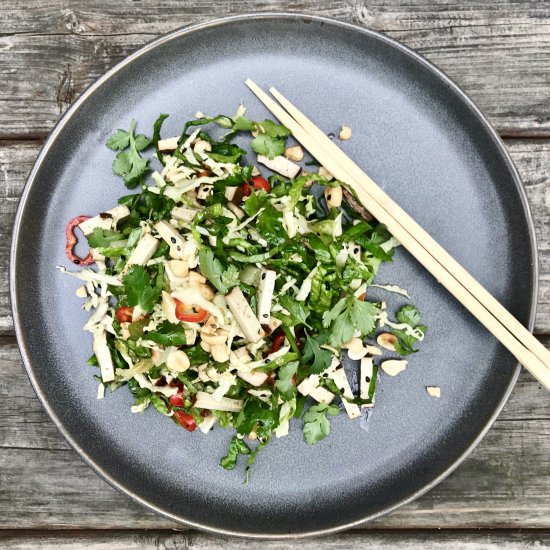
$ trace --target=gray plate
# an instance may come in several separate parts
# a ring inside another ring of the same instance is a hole
[[[310,16],[272,14],[235,17],[182,29],[152,42],[107,73],[81,96],[48,138],[25,188],[16,220],[11,265],[11,288],[15,323],[24,361],[37,394],[63,434],[93,468],[112,484],[156,512],[196,527],[231,534],[280,537],[322,533],[347,528],[382,514],[421,495],[454,469],[485,433],[503,405],[519,373],[515,360],[403,250],[381,271],[378,281],[407,287],[429,326],[428,336],[404,373],[395,378],[381,377],[376,407],[367,423],[349,421],[343,413],[333,421],[333,434],[315,447],[305,445],[297,422],[288,437],[273,441],[257,459],[248,485],[243,484],[243,466],[229,473],[217,467],[232,434],[219,428],[206,438],[200,433],[189,434],[154,411],[132,416],[130,394],[125,389],[97,402],[93,369],[85,364],[92,341],[81,329],[87,317],[74,293],[76,281],[55,271],[56,264],[68,264],[64,255],[64,225],[75,214],[92,214],[108,208],[126,191],[111,171],[112,154],[104,145],[109,134],[135,117],[146,132],[160,111],[173,114],[165,124],[164,135],[179,133],[182,123],[197,111],[231,113],[242,100],[256,120],[267,114],[243,84],[249,75],[262,86],[275,85],[327,131],[337,132],[342,122],[351,125],[354,137],[342,147],[524,323],[533,327],[537,272],[533,226],[521,182],[499,138],[468,98],[438,70],[405,47],[377,33],[348,24]],[[425,391],[427,384],[442,387],[442,398],[434,400]],[[399,295],[385,295],[392,311],[404,302]]]

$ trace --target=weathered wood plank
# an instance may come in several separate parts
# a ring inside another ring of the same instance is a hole
[[[215,536],[191,531],[186,533],[160,532],[111,532],[107,533],[89,532],[24,533],[10,532],[0,533],[0,542],[12,550],[25,550],[38,547],[44,550],[87,548],[93,550],[184,550],[192,548],[196,550],[233,550],[250,549],[277,550],[281,548],[293,548],[298,546],[304,550],[323,550],[327,549],[350,550],[376,550],[382,547],[391,549],[410,550],[444,550],[450,547],[465,548],[469,550],[521,550],[550,548],[550,533],[543,531],[524,530],[520,532],[507,530],[492,532],[463,532],[459,531],[415,532],[375,531],[347,533],[295,542],[267,541],[252,541],[228,537]]]
[[[550,172],[550,142],[543,140],[508,140],[506,144],[521,174],[527,190],[536,225],[540,258],[540,276],[539,305],[536,324],[536,332],[542,334],[550,332],[550,188],[548,176]],[[11,334],[13,329],[9,305],[7,277],[9,250],[12,226],[18,200],[26,178],[39,151],[39,142],[0,142],[0,335]]]
[[[299,11],[333,16],[346,21],[354,21],[384,32],[417,50],[442,68],[464,88],[500,131],[508,135],[550,135],[550,120],[546,103],[550,94],[550,57],[545,54],[550,44],[550,4],[547,0],[536,2],[480,1],[466,3],[455,0],[435,4],[426,0],[415,2],[413,10],[408,0],[392,0],[379,3],[368,2],[302,0],[297,3],[285,0],[222,2],[217,0],[140,2],[120,3],[98,0],[92,2],[35,0],[23,3],[12,0],[3,3],[3,29],[0,38],[0,77],[4,83],[0,91],[0,137],[42,136],[49,131],[60,115],[85,87],[112,65],[154,37],[179,27],[205,18],[204,14],[226,15],[254,11]]]
[[[0,529],[49,529],[64,528],[117,529],[173,528],[174,524],[142,508],[110,487],[92,472],[60,436],[34,395],[21,363],[15,343],[0,346],[0,489]],[[550,528],[550,395],[526,373],[522,373],[519,383],[498,421],[475,451],[454,474],[424,497],[384,518],[368,524],[367,528],[446,528],[523,527]]]

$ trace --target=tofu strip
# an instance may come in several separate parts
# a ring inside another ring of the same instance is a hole
[[[268,324],[270,320],[271,304],[275,286],[276,272],[272,270],[261,269],[260,280],[258,290],[258,296],[257,315],[258,321],[262,324]]]
[[[336,385],[343,393],[342,401],[345,409],[350,419],[361,417],[361,412],[358,405],[348,402],[347,399],[354,399],[354,397],[347,377],[343,368],[337,368],[330,376]]]
[[[160,244],[159,239],[154,238],[150,233],[144,234],[131,254],[125,267],[127,268],[132,265],[138,265],[143,266],[150,260],[157,250]]]
[[[235,318],[245,337],[250,342],[258,342],[263,336],[263,331],[259,322],[239,287],[234,287],[225,297],[228,307]]]

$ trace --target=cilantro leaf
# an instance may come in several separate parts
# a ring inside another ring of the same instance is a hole
[[[271,159],[272,159],[283,154],[285,150],[285,140],[277,138],[274,138],[265,134],[260,134],[251,141],[251,149],[258,154],[263,155]]]
[[[111,149],[120,151],[117,155],[113,165],[113,171],[115,174],[123,177],[125,184],[128,188],[134,188],[140,183],[140,179],[144,176],[148,168],[148,160],[141,157],[140,152],[150,144],[151,140],[143,135],[134,136],[135,121],[132,120],[129,132],[119,130],[109,138],[107,144]]]
[[[144,267],[133,265],[123,279],[127,296],[127,302],[129,306],[135,306],[139,305],[143,311],[150,312],[160,296],[161,292],[158,288],[151,283],[150,275]]]
[[[115,150],[123,150],[128,147],[130,139],[129,136],[129,132],[121,129],[118,129],[114,134],[110,136],[106,144],[110,149]]]
[[[255,123],[246,117],[243,116],[236,119],[233,125],[232,129],[235,131],[251,131],[255,129]]]
[[[290,135],[291,131],[284,126],[276,123],[269,119],[265,119],[264,121],[255,123],[256,130],[262,134],[264,134],[274,138],[281,137],[286,137]]]
[[[172,323],[166,320],[158,324],[155,330],[147,333],[145,333],[145,338],[152,341],[165,346],[180,346],[186,343],[185,333],[182,325],[178,323]]]
[[[135,147],[137,151],[141,151],[145,149],[151,144],[152,140],[144,135],[142,134],[138,134],[135,138]]]
[[[269,437],[272,431],[278,426],[279,420],[279,415],[277,410],[272,410],[266,403],[255,397],[248,397],[245,402],[234,423],[236,431],[242,435],[246,435],[255,430],[260,438],[265,438]]]
[[[277,124],[267,119],[262,122],[254,122],[254,128],[258,135],[252,140],[251,145],[252,149],[258,154],[264,155],[271,159],[284,153],[285,149],[286,138],[290,135],[290,131],[284,126]]]
[[[201,273],[214,285],[219,292],[226,294],[229,290],[231,288],[239,284],[239,272],[236,266],[232,265],[225,271],[220,260],[216,258],[212,250],[207,248],[201,248],[199,255],[199,265]]]
[[[392,329],[391,331],[398,339],[394,345],[396,352],[403,356],[408,355],[412,353],[416,353],[418,350],[414,349],[413,346],[418,340],[418,339],[403,330],[397,329]],[[424,334],[427,329],[424,325],[417,325],[415,328]]]
[[[420,313],[414,305],[407,305],[399,309],[395,316],[400,323],[406,324],[410,326],[423,334],[425,334],[427,327],[423,325],[419,325],[421,318]],[[418,338],[406,332],[405,330],[393,328],[391,331],[398,339],[395,345],[396,352],[403,356],[417,352],[417,350],[413,348],[414,343],[418,341]]]
[[[415,306],[411,305],[405,305],[396,313],[396,317],[399,322],[408,324],[414,328],[420,323],[421,317],[420,313]]]
[[[319,404],[311,407],[304,413],[303,418],[304,423],[303,430],[304,438],[307,444],[312,445],[324,439],[330,433],[331,425],[326,415],[337,416],[339,413],[339,409],[336,405]]]
[[[356,330],[360,332],[362,336],[366,336],[374,330],[376,323],[377,308],[373,303],[359,300],[352,296],[342,299],[336,304],[332,310],[326,312],[323,316],[323,326],[330,329],[329,333],[328,343],[334,347],[339,347],[344,343],[350,340]]]
[[[279,368],[276,383],[275,381],[275,386],[279,391],[284,399],[287,400],[292,399],[296,394],[296,387],[293,381],[293,378],[297,371],[299,364],[298,362],[291,362]]]
[[[237,460],[239,454],[248,455],[252,452],[251,451],[244,441],[234,436],[231,441],[229,447],[227,455],[220,460],[220,466],[227,470],[232,470],[235,468]]]
[[[322,334],[314,338],[308,336],[304,347],[304,351],[302,359],[303,363],[309,364],[308,373],[313,374],[320,374],[330,366],[333,354],[329,350],[323,349],[319,346],[326,340],[326,335]]]
[[[310,328],[311,328],[307,321],[310,312],[307,307],[303,303],[296,300],[289,295],[285,294],[279,298],[279,302],[281,306],[289,312],[290,316],[290,326],[296,326],[302,324]]]
[[[88,243],[91,248],[95,248],[108,247],[111,242],[122,240],[124,238],[120,232],[111,230],[107,230],[97,227],[93,229],[92,233],[87,236]]]

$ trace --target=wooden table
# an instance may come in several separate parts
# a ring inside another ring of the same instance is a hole
[[[156,36],[200,19],[242,12],[276,10],[318,13],[369,26],[404,42],[437,64],[464,88],[500,132],[522,176],[536,223],[540,264],[540,287],[536,334],[550,345],[550,35],[550,1],[460,0],[289,1],[157,0],[91,0],[3,0],[0,8],[0,373],[0,548],[60,548],[88,546],[94,548],[230,548],[261,547],[253,543],[189,531],[146,510],[105,484],[78,456],[60,436],[33,393],[21,362],[10,316],[7,275],[11,228],[19,196],[42,142],[55,123],[84,88],[116,62]],[[550,547],[550,395],[524,371],[503,413],[480,445],[455,473],[424,497],[354,532],[300,543],[305,548],[377,548],[384,544],[401,548],[510,548]],[[260,543],[263,549],[294,547],[294,543]]]

